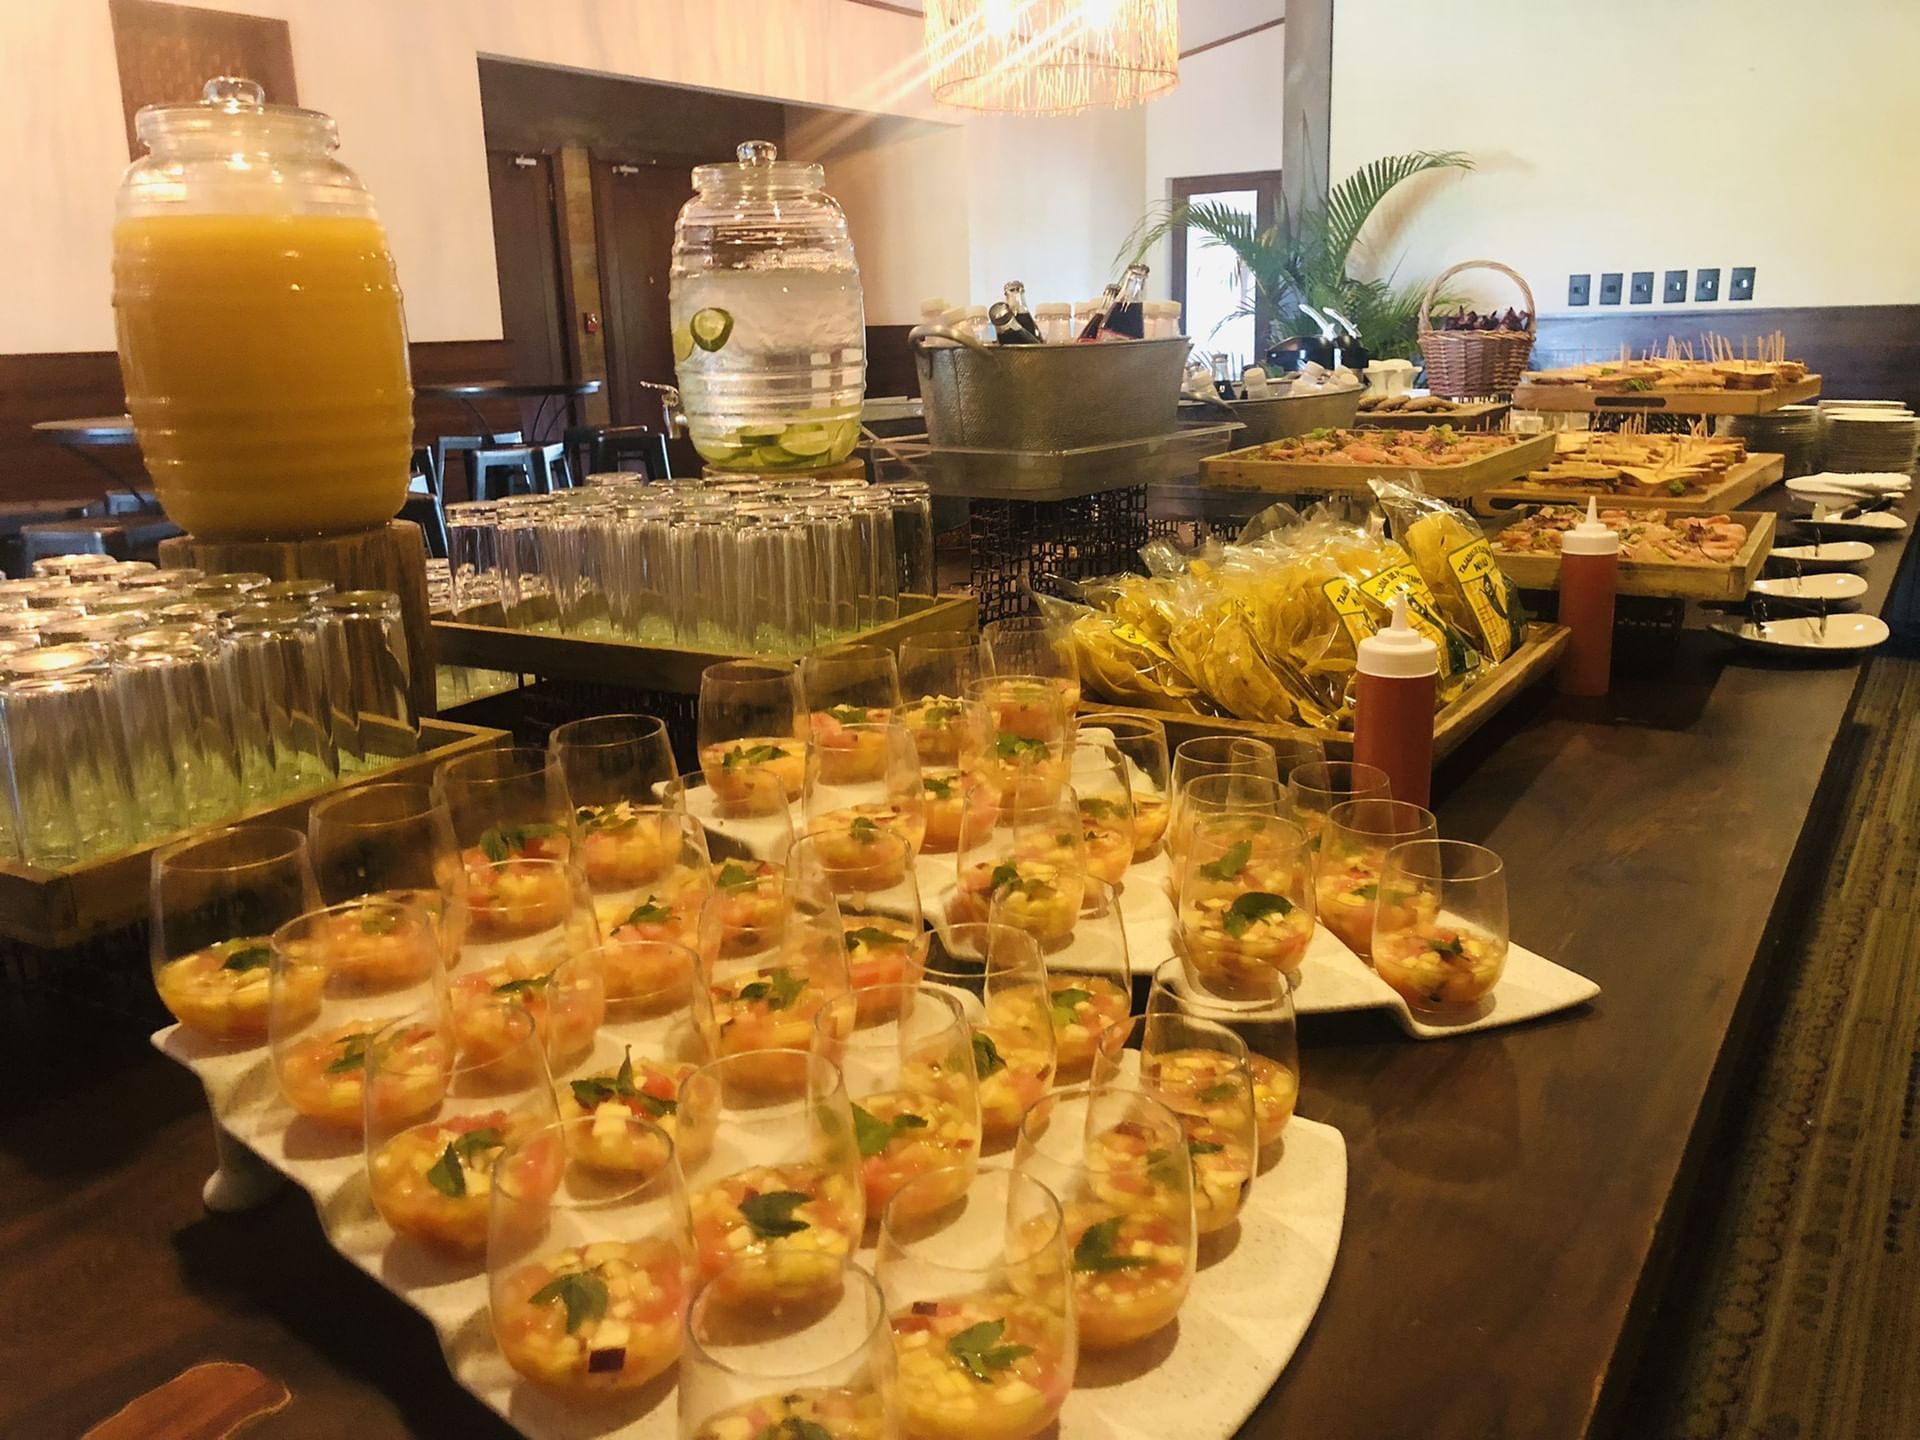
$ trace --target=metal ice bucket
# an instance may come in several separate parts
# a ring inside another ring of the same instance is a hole
[[[909,333],[930,442],[936,448],[1042,452],[1072,450],[1168,435],[1176,429],[1179,388],[1189,344],[1185,338],[1104,342],[991,346],[948,326],[917,326]]]

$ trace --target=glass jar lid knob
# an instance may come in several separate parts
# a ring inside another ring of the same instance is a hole
[[[265,93],[262,85],[248,78],[222,75],[208,80],[203,87],[203,100],[233,113],[245,109],[257,110],[265,104]]]
[[[761,140],[750,140],[739,144],[736,148],[736,155],[739,162],[745,165],[770,165],[777,159],[777,146],[772,142]]]

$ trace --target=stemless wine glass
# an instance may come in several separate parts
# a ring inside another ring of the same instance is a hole
[[[1238,774],[1262,776],[1279,781],[1279,764],[1274,746],[1263,740],[1237,736],[1217,735],[1197,737],[1181,742],[1174,752],[1171,771],[1171,809],[1168,844],[1174,867],[1178,869],[1183,843],[1184,795],[1191,782],[1198,777],[1211,774]]]
[[[1058,1081],[1067,1083],[1087,1078],[1103,1031],[1127,1020],[1131,1007],[1131,974],[1128,948],[1115,888],[1090,876],[1085,880],[1071,938],[1063,947],[1045,954],[1052,1022],[1055,1034]],[[991,922],[1005,925],[1007,910],[1019,897],[1012,889],[996,895]]]
[[[450,760],[440,767],[433,782],[434,795],[447,807],[457,843],[462,847],[464,863],[472,870],[516,858],[563,859],[569,854],[574,810],[560,766],[546,751],[525,746],[490,749]]]
[[[1193,818],[1184,860],[1177,877],[1178,940],[1192,973],[1214,993],[1235,997],[1264,995],[1270,988],[1269,970],[1292,976],[1298,973],[1312,938],[1315,913],[1312,857],[1300,826],[1264,813],[1229,812]]]
[[[308,812],[308,841],[322,901],[330,904],[370,894],[409,899],[428,907],[441,927],[443,948],[450,964],[463,941],[466,923],[468,880],[446,807],[424,784],[390,782],[358,786],[316,803]]]
[[[429,1049],[408,1042],[408,1022],[383,1030],[367,1049],[364,1129],[366,1170],[372,1204],[395,1233],[452,1256],[481,1256],[486,1248],[492,1170],[503,1148],[556,1121],[558,1113],[542,1046],[526,1011],[504,1006],[501,1021],[506,1042],[494,1052],[472,1055],[448,1048]],[[394,1116],[376,1100],[395,1089],[408,1092],[440,1087],[437,1103],[416,1115]],[[409,1074],[421,1066],[437,1067],[439,1073]]]
[[[777,1058],[781,1052],[806,1051],[811,1044],[813,1018],[824,1004],[849,988],[844,927],[835,898],[817,871],[800,865],[791,870],[729,861],[716,872],[715,890],[702,913],[700,946],[701,980],[711,1000],[713,1052],[723,1057],[750,1055],[733,1073],[738,1080],[763,1071],[770,1086],[789,1084],[795,1068]]]
[[[882,1217],[875,1270],[887,1304],[898,1366],[904,1432],[917,1440],[978,1437],[982,1440],[1027,1440],[1053,1423],[1072,1384],[1078,1349],[1072,1310],[1069,1254],[1059,1202],[1044,1185],[1027,1176],[1002,1170],[983,1172],[970,1184],[941,1171],[909,1181],[895,1196]]]
[[[677,1114],[679,1154],[689,1196],[695,1254],[704,1276],[729,1275],[718,1301],[742,1308],[806,1303],[833,1292],[864,1230],[865,1212],[858,1145],[845,1084],[837,1067],[819,1055],[748,1051],[722,1056],[697,1070],[681,1084]]]
[[[899,1433],[894,1358],[888,1335],[886,1310],[875,1281],[863,1271],[848,1268],[814,1295],[797,1302],[777,1302],[762,1309],[742,1307],[734,1296],[753,1282],[733,1274],[730,1267],[700,1287],[688,1311],[678,1399],[680,1440],[891,1440]]]
[[[799,679],[802,698],[810,719],[814,740],[837,724],[886,723],[901,705],[901,690],[897,662],[892,652],[880,646],[865,644],[846,644],[808,654],[800,660]]]
[[[1070,754],[1070,780],[1077,798],[1083,830],[1088,874],[1118,887],[1132,862],[1134,849],[1133,799],[1126,760],[1111,742],[1090,737],[1082,730]]]
[[[457,974],[504,967],[520,975],[546,970],[557,961],[593,948],[601,939],[591,894],[580,869],[570,860],[531,858],[517,852],[502,860],[467,866],[468,914],[465,935],[453,965]]]
[[[271,936],[282,924],[320,905],[320,896],[309,864],[307,838],[290,828],[254,825],[230,827],[165,846],[155,852],[151,869],[150,955],[157,994],[170,1013],[191,1030],[217,1041],[257,1044],[267,1039]]]
[[[1079,1342],[1083,1350],[1111,1350],[1131,1344],[1171,1324],[1191,1285],[1195,1261],[1195,1214],[1185,1136],[1178,1118],[1147,1093],[1117,1083],[1105,1086],[1079,1085],[1049,1092],[1031,1107],[1021,1123],[1013,1170],[1048,1187],[1061,1201],[1071,1257]]]
[[[529,1014],[554,1069],[565,1069],[591,1050],[606,1009],[605,983],[599,962],[598,937],[583,936],[579,948],[510,954],[504,962],[483,968],[463,967],[449,982],[452,1035],[463,1052],[477,1057],[496,1053],[510,1041],[501,1019],[506,1010],[519,1007]]]
[[[978,644],[971,635],[955,630],[909,637],[901,642],[898,660],[902,693],[906,700],[899,717],[913,735],[924,766],[958,767],[968,688],[982,677]]]
[[[898,835],[884,832],[853,836],[841,830],[805,836],[796,842],[788,857],[789,883],[798,888],[822,885],[833,894],[842,924],[850,983],[855,988],[918,983],[928,944],[916,874],[906,842]]]
[[[748,858],[782,863],[794,836],[794,817],[781,779],[765,768],[741,768],[727,774],[717,790],[703,771],[691,771],[678,782],[683,810],[703,825],[709,857],[715,865],[728,858]]]
[[[1408,802],[1369,798],[1342,802],[1329,809],[1315,866],[1317,911],[1327,929],[1362,959],[1370,956],[1381,875],[1387,851],[1404,842],[1437,839],[1437,821],[1431,812]]]
[[[996,676],[1043,676],[1055,685],[1069,714],[1078,708],[1081,688],[1077,659],[1069,629],[1033,615],[997,620],[983,628],[980,651],[986,673]]]
[[[1040,742],[1065,747],[1075,735],[1075,718],[1057,678],[1031,674],[999,674],[976,680],[966,687],[965,729],[962,735],[962,764],[972,766],[971,755],[991,750],[1000,759],[1018,759],[1023,749],[1011,741]]]
[[[705,827],[684,808],[684,793],[677,782],[671,782],[669,804],[630,817],[642,828],[654,827],[645,858],[625,826],[604,834],[588,833],[583,839],[582,853],[600,932],[609,940],[605,970],[610,998],[635,992],[626,979],[629,968],[615,958],[621,947],[633,942],[668,941],[690,946],[697,943],[699,914],[713,887]],[[619,848],[595,852],[602,839]],[[641,977],[632,982],[643,990],[652,986]],[[777,786],[771,777],[761,776],[766,786]]]
[[[921,848],[923,853],[951,853],[958,849],[966,805],[967,783],[964,772],[957,766],[929,766],[922,762],[921,785],[923,797],[924,830]]]
[[[1085,843],[1077,798],[1069,787],[1055,791],[1048,800],[1028,803],[1006,800],[994,807],[974,800],[987,792],[983,785],[969,791],[969,807],[963,823],[955,889],[948,902],[948,920],[955,922],[987,920],[997,903],[1001,922],[1028,931],[1048,951],[1066,944],[1072,936],[1087,874]]]
[[[1096,1087],[1124,1081],[1124,1069],[1119,1063],[1130,1039],[1137,1046],[1139,1085],[1176,1115],[1184,1129],[1191,1168],[1196,1230],[1203,1235],[1224,1229],[1235,1221],[1251,1188],[1258,1160],[1259,1142],[1251,1055],[1241,1035],[1215,1020],[1164,1007],[1133,1018],[1103,1036],[1100,1057],[1093,1076]]]
[[[561,1395],[587,1396],[639,1388],[670,1367],[682,1352],[682,1322],[691,1283],[687,1206],[672,1140],[656,1127],[632,1115],[620,1123],[635,1136],[630,1149],[652,1153],[656,1162],[646,1171],[602,1168],[584,1157],[583,1134],[607,1122],[563,1119],[509,1145],[494,1164],[487,1250],[491,1325],[501,1353],[516,1372]]]
[[[1379,884],[1372,948],[1372,961],[1378,974],[1418,1012],[1451,1017],[1473,1013],[1494,990],[1503,972],[1509,947],[1508,908],[1504,868],[1499,856],[1486,847],[1457,840],[1426,839],[1395,845],[1386,855]]]
[[[1056,1044],[1047,974],[1037,943],[1027,933],[1004,925],[964,923],[947,926],[933,934],[924,970],[924,984],[948,993],[959,1003],[971,1029],[984,1142],[1001,1147],[1015,1135],[1022,1114],[1051,1086],[1056,1070]]]
[[[1317,761],[1294,766],[1286,782],[1294,819],[1306,829],[1311,847],[1317,851],[1328,812],[1336,805],[1354,799],[1390,799],[1390,778],[1384,770],[1364,763],[1345,761]]]
[[[438,1101],[444,1082],[448,1044],[446,978],[437,930],[427,910],[413,903],[365,899],[308,912],[282,924],[273,934],[268,1013],[269,1043],[281,1094],[297,1113],[333,1127],[359,1133],[368,1110],[388,1121],[411,1119]],[[371,1096],[364,1096],[368,1051],[384,1031],[393,1054],[387,1082]]]
[[[1279,1140],[1294,1112],[1299,1091],[1300,1070],[1296,1016],[1291,985],[1280,971],[1269,973],[1266,993],[1236,999],[1217,995],[1189,972],[1183,958],[1174,957],[1162,962],[1154,972],[1147,1009],[1149,1015],[1172,1011],[1221,1024],[1239,1036],[1248,1048],[1258,1142],[1263,1149]]]
[[[1096,712],[1081,716],[1079,733],[1083,738],[1107,741],[1126,759],[1130,799],[1133,807],[1134,861],[1144,860],[1152,854],[1167,832],[1172,794],[1169,753],[1164,725],[1158,720],[1109,712]]]
[[[906,726],[897,722],[886,724],[850,724],[818,735],[808,754],[804,809],[809,832],[854,829],[856,834],[885,830],[900,833],[916,856],[925,833],[925,799],[917,750]]]
[[[927,1192],[926,1201],[936,1205],[963,1193],[977,1166],[980,1147],[980,1110],[971,1034],[960,1000],[941,988],[886,983],[856,990],[824,1007],[814,1021],[813,1051],[840,1066],[849,1097],[860,1156],[868,1218],[875,1219],[900,1188],[914,1178],[938,1171],[956,1182],[943,1198]]]
[[[806,727],[800,705],[798,661],[756,660],[720,662],[705,669],[701,676],[697,715],[697,740],[701,765],[718,794],[729,790],[736,776],[764,771],[779,777],[789,801],[800,799],[803,781]]]
[[[575,823],[586,836],[615,829],[635,813],[655,811],[672,798],[671,783],[679,778],[664,720],[649,715],[621,714],[592,717],[557,726],[548,737],[548,752],[560,768],[575,810]]]

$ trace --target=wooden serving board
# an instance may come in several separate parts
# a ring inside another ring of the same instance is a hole
[[[121,852],[60,869],[49,869],[0,860],[0,935],[41,949],[59,950],[146,919],[149,909],[149,876],[152,853],[159,847],[231,824],[257,822],[305,828],[307,812],[315,802],[360,785],[406,781],[425,784],[444,760],[507,742],[507,732],[434,719],[422,719],[418,752],[379,769],[354,773],[336,782],[263,803],[218,823],[186,829]]]
[[[1654,494],[1643,495],[1574,486],[1511,485],[1488,490],[1474,497],[1475,510],[1484,515],[1493,515],[1519,504],[1584,504],[1592,496],[1604,506],[1629,509],[1661,509],[1678,513],[1711,514],[1732,510],[1778,482],[1784,474],[1785,455],[1757,451],[1727,471],[1718,482],[1697,493],[1681,496]]]
[[[1463,465],[1423,467],[1384,465],[1333,465],[1308,461],[1285,461],[1260,458],[1257,447],[1229,452],[1201,460],[1201,485],[1284,494],[1366,492],[1369,479],[1417,482],[1432,496],[1457,500],[1519,478],[1551,461],[1556,441],[1551,433],[1529,437],[1506,449]]]
[[[1720,601],[1743,600],[1772,549],[1777,517],[1773,512],[1733,511],[1729,518],[1746,526],[1749,536],[1734,560],[1723,564],[1671,562],[1637,562],[1622,560],[1618,569],[1617,593],[1626,595]],[[1560,556],[1507,553],[1494,549],[1501,570],[1522,589],[1551,590],[1558,588]]]
[[[618,685],[677,694],[698,694],[701,674],[710,666],[727,660],[765,658],[748,652],[712,651],[615,639],[598,639],[437,619],[432,625],[435,659],[440,664],[492,669],[553,679]],[[844,637],[835,643],[867,643],[893,648],[910,636],[949,630],[971,632],[976,628],[978,601],[971,595],[902,598],[916,607],[894,621]]]
[[[1705,415],[1750,415],[1766,413],[1819,395],[1823,377],[1811,373],[1795,383],[1767,390],[1629,391],[1598,391],[1583,385],[1546,385],[1521,383],[1513,395],[1513,408],[1542,411],[1647,411],[1657,413]]]
[[[1435,714],[1434,758],[1442,758],[1460,745],[1522,691],[1551,674],[1572,633],[1564,626],[1537,622],[1530,625],[1523,645],[1476,685]],[[1349,732],[1193,714],[1168,710],[1108,705],[1090,697],[1082,702],[1082,713],[1120,714],[1159,721],[1165,728],[1170,750],[1188,739],[1214,734],[1264,738],[1312,736],[1320,741],[1330,759],[1351,758],[1353,737]]]
[[[1356,426],[1408,430],[1422,429],[1434,424],[1448,424],[1459,430],[1478,432],[1498,430],[1500,421],[1512,408],[1509,401],[1456,402],[1451,410],[1434,412],[1378,411],[1360,410],[1354,422]]]

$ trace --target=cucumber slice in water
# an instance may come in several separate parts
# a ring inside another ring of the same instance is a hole
[[[834,428],[817,424],[788,425],[778,441],[780,448],[792,455],[810,459],[825,455],[832,449],[837,437]]]
[[[715,307],[708,307],[695,312],[690,319],[689,327],[694,344],[708,352],[718,351],[724,346],[733,328],[733,318],[728,311]]]

